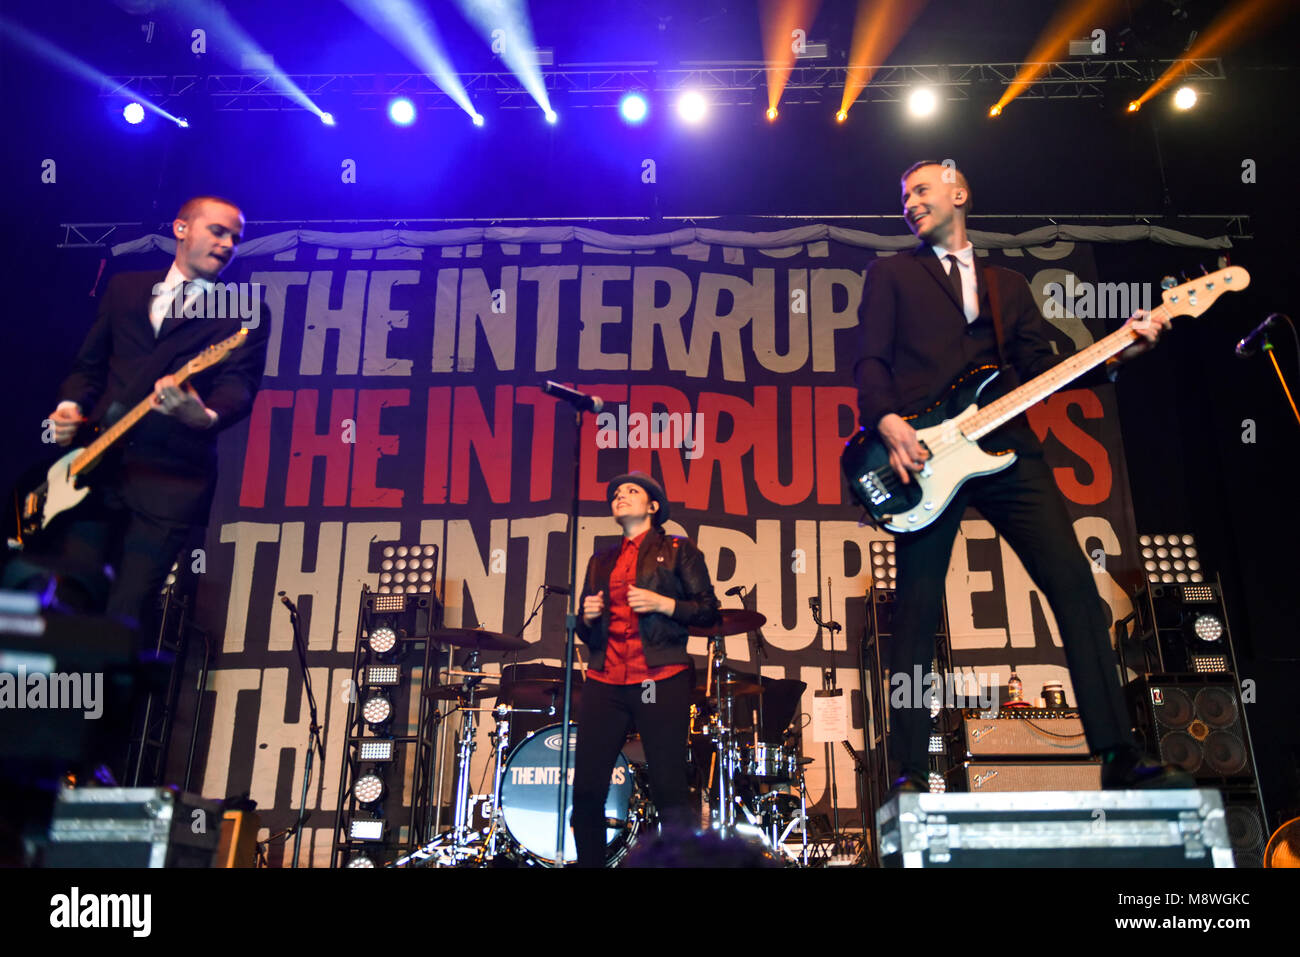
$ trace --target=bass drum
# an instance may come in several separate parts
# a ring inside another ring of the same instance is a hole
[[[506,829],[524,862],[545,866],[557,866],[555,847],[562,724],[552,724],[532,733],[516,746],[506,761],[502,779],[500,811]],[[611,784],[605,807],[607,829],[606,867],[616,866],[631,848],[649,812],[648,798],[627,755],[621,752],[616,761],[611,776]],[[564,863],[576,862],[576,852],[571,829],[566,827]],[[570,762],[576,753],[577,725],[570,723]],[[565,813],[567,824],[572,810],[572,766]]]

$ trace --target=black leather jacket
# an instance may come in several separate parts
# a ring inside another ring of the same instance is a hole
[[[717,619],[719,605],[702,553],[688,538],[665,535],[661,527],[655,526],[648,531],[639,548],[635,585],[676,600],[672,616],[655,613],[640,614],[638,625],[647,664],[652,667],[691,662],[686,650],[689,627],[713,625]],[[609,579],[622,546],[595,554],[590,559],[578,608],[577,634],[591,650],[590,669],[603,669],[610,618]],[[589,625],[581,619],[581,610],[584,598],[605,591],[606,603],[602,616]]]

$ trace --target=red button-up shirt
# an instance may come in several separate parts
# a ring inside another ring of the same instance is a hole
[[[650,669],[646,661],[638,624],[639,616],[628,605],[628,589],[635,584],[637,561],[640,546],[647,533],[643,533],[632,539],[625,538],[618,558],[610,575],[608,597],[610,620],[603,668],[599,671],[592,669],[587,671],[587,678],[609,684],[626,685],[640,684],[646,680],[657,681],[666,679],[687,670],[688,665],[679,663]]]

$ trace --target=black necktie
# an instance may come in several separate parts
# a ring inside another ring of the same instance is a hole
[[[958,258],[954,254],[950,254],[945,257],[950,263],[950,267],[948,274],[953,289],[964,316],[964,303],[963,286],[960,273]]]

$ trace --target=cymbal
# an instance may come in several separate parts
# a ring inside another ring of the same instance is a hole
[[[720,635],[732,635],[741,634],[757,630],[766,623],[766,617],[760,613],[742,608],[738,609],[721,609],[720,620],[713,625],[704,627],[692,627],[688,629],[690,635],[709,637]]]
[[[427,687],[423,690],[423,695],[434,700],[456,700],[469,694],[471,690],[475,694],[482,697],[495,697],[499,692],[499,685],[493,684],[479,684],[470,689],[466,689],[462,684],[451,684],[449,685],[435,685]]]
[[[527,648],[527,642],[523,639],[508,635],[481,630],[453,628],[439,630],[430,634],[430,639],[436,642],[470,648],[481,651],[512,651]]]
[[[714,685],[720,685],[723,692],[729,693],[734,697],[738,697],[758,694],[763,690],[761,684],[750,676],[742,675],[728,671],[714,681]],[[694,690],[695,697],[702,701],[706,698],[706,688],[705,684],[699,684]],[[720,689],[714,688],[715,692]]]

